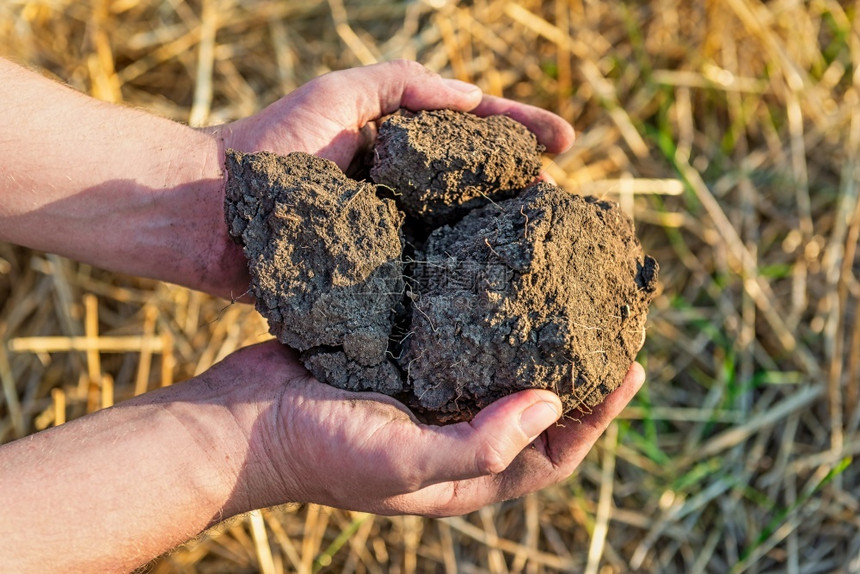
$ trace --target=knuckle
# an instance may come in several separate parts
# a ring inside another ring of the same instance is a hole
[[[425,472],[420,466],[411,464],[395,464],[390,471],[390,475],[394,480],[394,489],[400,494],[410,494],[416,492],[425,486]]]
[[[403,58],[388,61],[388,65],[389,65],[396,69],[399,75],[404,78],[414,76],[435,76],[436,74],[417,61]]]
[[[407,71],[425,70],[424,66],[417,62],[406,58],[397,58],[389,61],[389,65]]]
[[[294,93],[302,92],[306,93],[318,90],[320,94],[339,89],[344,82],[343,73],[342,71],[336,71],[321,75],[311,80]]]
[[[412,493],[416,492],[424,487],[424,481],[418,472],[404,472],[399,478],[399,484],[403,493]]]
[[[494,442],[484,444],[477,454],[476,467],[479,475],[496,475],[502,473],[507,467],[509,462],[500,445]]]
[[[473,506],[464,502],[460,486],[457,482],[453,482],[446,485],[446,491],[440,494],[437,504],[427,509],[423,514],[429,518],[444,518],[466,514],[474,510]]]

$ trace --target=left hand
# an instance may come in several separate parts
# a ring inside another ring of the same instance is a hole
[[[461,515],[491,503],[517,497],[567,478],[644,381],[642,368],[633,364],[622,386],[579,422],[567,421],[557,427],[559,398],[547,390],[525,390],[491,403],[471,421],[441,427],[419,424],[401,402],[374,393],[350,393],[319,383],[297,362],[295,353],[274,341],[239,350],[201,375],[179,384],[153,391],[29,437],[0,446],[0,550],[4,572],[126,572],[198,534],[203,529],[238,513],[287,502],[312,502],[381,514]]]
[[[444,108],[472,112],[480,116],[506,114],[527,126],[550,153],[558,153],[571,146],[574,136],[572,127],[559,116],[538,108],[500,98],[483,95],[477,86],[456,80],[445,79],[413,61],[399,60],[380,64],[330,73],[315,79],[282,98],[254,116],[207,130],[223,139],[226,147],[249,152],[266,150],[283,155],[295,151],[304,151],[333,161],[345,171],[358,152],[372,144],[375,138],[375,122],[403,107],[413,111]]]

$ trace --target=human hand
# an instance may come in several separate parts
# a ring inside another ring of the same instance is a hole
[[[556,424],[561,405],[557,396],[549,391],[527,390],[505,397],[482,410],[472,421],[439,427],[419,424],[405,406],[384,394],[347,392],[317,382],[301,367],[292,351],[273,341],[241,350],[206,373],[209,387],[226,389],[220,396],[243,436],[242,455],[229,460],[242,462],[223,475],[237,477],[227,509],[230,514],[287,502],[314,502],[337,507],[383,514],[460,515],[498,501],[514,498],[559,482],[571,475],[609,423],[616,417],[644,382],[644,373],[640,365],[633,363],[622,386],[611,394],[605,402],[577,421],[566,419]]]
[[[375,122],[402,107],[413,111],[444,108],[472,112],[481,116],[500,114],[508,115],[527,126],[550,153],[558,153],[570,147],[574,138],[573,128],[560,117],[545,110],[501,98],[482,96],[481,90],[474,85],[441,77],[415,62],[404,59],[380,64],[334,72],[318,77],[282,98],[256,115],[209,130],[223,139],[225,147],[250,152],[266,150],[281,154],[302,151],[332,160],[345,171],[359,151],[371,145],[375,138]]]

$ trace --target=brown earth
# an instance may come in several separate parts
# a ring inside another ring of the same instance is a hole
[[[501,396],[530,387],[551,389],[561,396],[566,412],[588,409],[598,404],[619,385],[644,341],[644,328],[648,307],[656,287],[657,262],[643,254],[630,221],[614,203],[573,195],[545,182],[530,187],[516,198],[475,210],[453,226],[439,228],[430,235],[415,267],[411,333],[402,362],[420,409],[425,409],[442,421],[466,419]]]
[[[567,413],[589,410],[619,385],[643,342],[648,306],[657,286],[657,263],[642,253],[631,222],[614,203],[573,195],[547,183],[534,184],[536,140],[520,137],[524,127],[511,128],[509,118],[476,121],[466,114],[430,112],[411,117],[395,116],[381,126],[373,175],[399,173],[385,184],[422,230],[406,229],[406,236],[420,238],[415,246],[402,241],[404,216],[390,199],[377,197],[375,186],[347,178],[334,163],[299,152],[283,157],[268,153],[244,154],[228,150],[226,212],[229,231],[248,257],[255,303],[280,341],[299,350],[305,366],[321,381],[348,390],[383,392],[404,401],[423,420],[433,422],[467,420],[493,400],[525,388],[548,388],[560,394]],[[412,133],[429,121],[437,137],[438,157],[424,161],[431,142]],[[460,145],[473,149],[488,165],[465,168],[467,152]],[[441,128],[443,118],[461,117],[454,127]],[[509,138],[520,143],[496,148]],[[433,180],[430,187],[407,184]],[[455,149],[446,161],[444,150]]]
[[[380,126],[370,175],[374,182],[393,190],[398,206],[408,215],[433,226],[453,221],[473,209],[495,201],[511,197],[535,180],[540,171],[542,146],[538,144],[536,137],[521,124],[506,116],[497,115],[484,118],[449,110],[421,111],[414,115],[394,115]]]
[[[348,179],[333,162],[300,152],[285,157],[263,152],[249,155],[228,150],[225,164],[229,175],[226,194],[226,216],[230,235],[243,246],[252,278],[251,289],[258,310],[268,321],[272,333],[282,342],[302,352],[305,365],[320,380],[351,390],[379,390],[392,394],[400,391],[401,377],[395,366],[386,359],[388,339],[393,327],[394,311],[404,292],[400,261],[402,246],[399,230],[402,217],[392,201],[378,198],[373,185]]]

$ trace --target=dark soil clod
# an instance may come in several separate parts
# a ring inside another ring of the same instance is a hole
[[[373,185],[348,179],[334,163],[298,152],[287,156],[227,152],[227,228],[248,256],[256,305],[280,341],[299,350],[305,366],[321,381],[347,390],[372,390],[395,396],[407,403],[422,420],[440,423],[471,419],[478,410],[501,397],[526,388],[548,388],[560,394],[567,413],[590,410],[620,384],[642,344],[648,307],[656,289],[658,263],[642,253],[631,222],[614,203],[573,195],[545,182],[531,185],[540,169],[539,146],[525,128],[505,117],[482,119],[456,112],[444,111],[392,117],[381,127],[372,177],[393,190],[398,203],[411,217],[405,219],[392,200],[379,198]],[[402,222],[421,227],[419,245],[404,250]]]
[[[268,319],[271,332],[283,343],[304,352],[306,366],[318,379],[349,390],[390,389],[400,386],[400,377],[393,365],[379,366],[389,361],[386,354],[396,306],[403,293],[401,262],[402,245],[399,230],[402,217],[391,201],[377,198],[373,185],[348,179],[333,162],[298,152],[285,157],[263,152],[250,155],[228,150],[226,161],[227,174],[226,215],[230,235],[243,246],[252,278],[251,290],[259,312]],[[379,381],[381,373],[389,378]]]
[[[561,395],[566,412],[593,407],[620,384],[644,339],[644,323],[656,280],[656,263],[650,257],[644,260],[630,220],[613,204],[573,195],[545,182],[528,188],[516,198],[473,211],[454,226],[438,228],[428,239],[414,277],[419,293],[412,316],[411,338],[402,362],[420,407],[442,421],[468,418],[499,397],[524,388],[548,388]],[[639,285],[645,268],[650,270],[648,284]]]
[[[535,180],[540,171],[542,146],[538,144],[536,137],[521,124],[505,116],[498,115],[485,118],[449,110],[435,110],[391,117],[380,126],[371,173],[372,181],[395,190],[398,206],[410,216],[432,226],[448,223],[485,204],[511,197]]]

